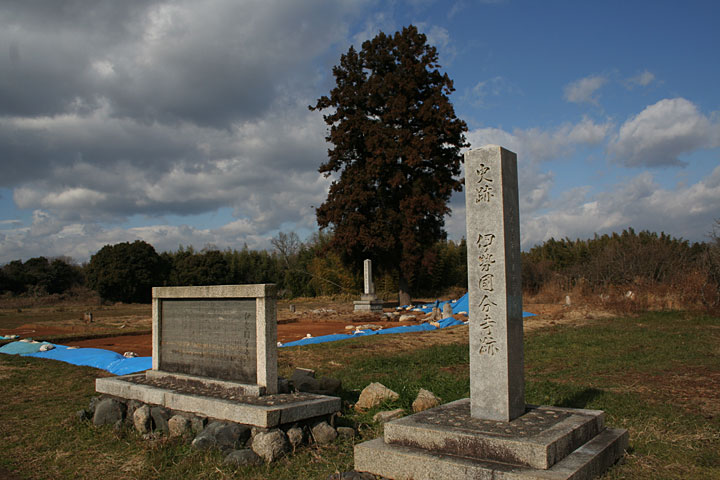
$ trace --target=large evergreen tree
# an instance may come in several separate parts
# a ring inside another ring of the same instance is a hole
[[[336,85],[327,96],[320,97],[312,110],[329,110],[324,119],[330,129],[326,139],[334,145],[328,152],[329,158],[318,170],[328,176],[339,172],[332,183],[326,201],[315,210],[320,227],[334,229],[333,244],[349,258],[357,262],[369,257],[386,269],[398,269],[401,304],[410,302],[409,285],[421,266],[429,267],[430,258],[427,254],[435,242],[445,238],[444,217],[449,211],[447,204],[453,191],[462,190],[460,149],[466,145],[464,134],[467,129],[466,123],[457,118],[448,96],[454,89],[451,79],[439,70],[437,51],[414,26],[409,26],[391,36],[381,33],[363,44],[359,53],[352,46],[333,69]]]

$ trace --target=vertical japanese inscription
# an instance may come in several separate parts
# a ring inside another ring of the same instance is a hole
[[[496,145],[490,145],[465,153],[466,181],[466,204],[468,263],[468,279],[470,310],[470,371],[471,415],[476,418],[509,421],[521,415],[525,410],[524,393],[522,330],[522,301],[520,289],[519,226],[517,176],[517,158],[514,154]]]
[[[479,272],[478,287],[482,299],[478,305],[480,315],[478,319],[480,332],[480,337],[478,353],[492,356],[499,352],[500,347],[495,337],[495,328],[497,324],[497,313],[494,308],[498,305],[491,301],[489,295],[494,292],[494,281],[496,274],[495,246],[496,232],[492,231],[482,231],[477,233],[477,238],[474,244]],[[475,200],[476,208],[489,209],[501,207],[498,200],[495,196],[493,186],[497,177],[491,166],[482,163],[475,170],[476,177],[475,186]]]

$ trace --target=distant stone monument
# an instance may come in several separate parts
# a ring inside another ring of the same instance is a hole
[[[374,284],[372,278],[372,262],[369,258],[364,261],[364,293],[359,301],[354,301],[354,311],[368,311],[381,312],[383,308],[383,302],[376,298]]]
[[[470,397],[387,423],[382,437],[355,446],[355,469],[393,479],[532,479],[590,479],[602,473],[621,457],[628,443],[627,430],[605,428],[603,411],[526,405],[524,400],[522,300],[521,295],[519,215],[516,154],[497,146],[493,145],[467,152],[465,156],[470,340]]]
[[[340,410],[340,398],[305,393],[278,394],[277,357],[277,332],[275,286],[270,284],[252,285],[199,286],[187,287],[153,287],[153,346],[152,369],[143,373],[110,378],[96,378],[96,390],[101,393],[207,417],[267,428],[333,413]]]

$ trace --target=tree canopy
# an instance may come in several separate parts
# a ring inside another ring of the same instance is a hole
[[[426,44],[426,37],[412,25],[391,36],[381,32],[371,40],[364,42],[359,53],[352,46],[333,69],[336,85],[327,96],[322,96],[310,110],[329,110],[323,117],[329,128],[327,139],[334,146],[328,150],[328,159],[318,170],[327,176],[334,176],[326,201],[316,209],[318,225],[334,230],[333,244],[348,258],[356,262],[369,257],[383,267],[397,269],[400,280],[400,302],[409,301],[408,285],[421,270],[431,268],[434,259],[431,250],[432,244],[445,238],[444,217],[449,211],[447,204],[453,191],[462,191],[460,148],[467,146],[464,134],[467,130],[466,123],[457,118],[448,96],[455,89],[448,75],[440,72],[436,47]]]
[[[165,274],[165,266],[161,258],[156,252],[153,246],[143,241],[138,240],[132,243],[125,242],[114,245],[107,245],[92,256],[86,271],[86,276],[89,287],[97,291],[101,298],[113,301],[150,303],[153,287],[162,285]]]

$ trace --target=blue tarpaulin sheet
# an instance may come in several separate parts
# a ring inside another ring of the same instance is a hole
[[[17,341],[0,347],[0,353],[12,354],[57,360],[76,365],[93,367],[105,370],[117,375],[130,374],[150,369],[152,365],[152,357],[142,357],[126,358],[122,355],[108,350],[93,348],[82,348],[74,349],[61,345],[53,344],[55,348],[44,352],[38,350],[43,343],[30,343]]]
[[[420,305],[415,307],[414,310],[419,310],[425,313],[430,313],[435,305],[442,310],[443,307],[446,303],[450,303],[453,314],[463,313],[468,314],[469,310],[468,297],[467,293],[459,299],[452,301],[438,301],[430,304]],[[536,315],[529,312],[523,312],[523,318],[532,316]]]
[[[448,318],[438,322],[440,326],[436,327],[428,323],[424,323],[419,325],[403,326],[394,327],[380,330],[364,330],[354,334],[337,334],[306,338],[283,344],[282,347],[287,347],[298,346],[322,343],[348,339],[363,336],[389,334],[406,333],[435,330],[439,328],[445,328],[450,326],[463,324],[464,323],[453,318]]]

